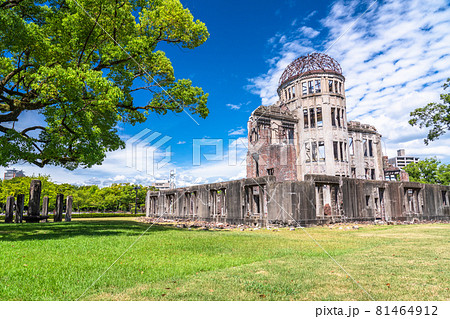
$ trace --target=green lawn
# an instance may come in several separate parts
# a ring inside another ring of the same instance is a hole
[[[268,230],[248,231],[215,231],[193,230],[154,226],[135,243],[81,299],[86,300],[368,300],[368,296],[301,230],[291,231],[286,229],[276,232]],[[26,224],[17,225],[0,223],[0,300],[75,300],[135,241],[149,225],[135,222],[132,218],[103,219],[93,220],[78,220],[68,223]],[[450,300],[450,274],[450,224],[445,224],[399,226],[364,226],[358,230],[344,230],[316,227],[305,229],[377,300]]]

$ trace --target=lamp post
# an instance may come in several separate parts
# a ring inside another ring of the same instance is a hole
[[[140,186],[136,186],[133,188],[135,191],[135,216],[137,213],[138,196],[137,198],[138,195],[138,190],[142,188]]]

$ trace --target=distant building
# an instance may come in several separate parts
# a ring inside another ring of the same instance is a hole
[[[388,157],[387,156],[383,156],[383,164],[385,180],[390,181],[409,181],[409,174],[405,171],[404,170],[389,163]]]
[[[22,170],[10,169],[9,169],[5,171],[4,176],[4,180],[10,180],[16,177],[24,177],[26,176]]]
[[[411,163],[416,163],[419,161],[419,157],[410,156],[406,156],[405,154],[405,150],[400,148],[397,152],[397,156],[389,159],[388,162],[393,166],[402,169],[406,166]]]
[[[153,183],[152,183],[151,187],[152,186],[158,189],[159,190],[166,190],[174,188],[175,187],[170,187],[172,186],[170,182],[168,181],[158,181]]]

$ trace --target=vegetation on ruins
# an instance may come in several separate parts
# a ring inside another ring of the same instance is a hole
[[[217,231],[179,228],[138,223],[130,219],[74,220],[69,223],[13,224],[0,223],[0,300],[74,300],[82,296],[81,300],[318,300],[368,300],[368,296],[300,228],[292,232],[285,228],[278,231],[263,229],[250,231],[228,230]],[[359,229],[349,229],[344,225],[307,228],[307,232],[327,250],[375,300],[449,300],[450,296],[448,275],[450,270],[448,243],[449,224],[419,224],[415,225],[360,225]],[[117,262],[111,265],[125,250],[126,252]],[[110,268],[99,280],[99,274]]]
[[[417,163],[411,163],[407,165],[404,169],[409,175],[410,181],[423,183],[434,184],[450,185],[450,164],[444,164],[436,158],[428,158]]]
[[[440,99],[443,103],[430,103],[424,107],[415,109],[414,111],[410,113],[411,118],[408,122],[412,125],[419,125],[420,128],[424,127],[431,128],[429,131],[426,139],[424,139],[425,144],[428,145],[430,141],[434,141],[444,134],[450,130],[450,93],[444,93],[440,95]],[[450,87],[450,78],[448,78],[446,82],[443,86],[444,90]]]
[[[41,176],[37,177],[20,177],[9,180],[0,181],[0,207],[5,205],[7,196],[16,196],[19,194],[25,194],[25,206],[28,206],[30,183],[32,179],[37,179],[41,180],[42,184],[41,205],[44,196],[49,196],[49,212],[53,211],[55,208],[57,194],[64,194],[65,197],[73,195],[73,210],[76,212],[100,212],[109,211],[113,212],[124,211],[134,211],[136,193],[134,187],[137,186],[129,183],[119,184],[113,184],[108,187],[104,187],[100,188],[96,185],[90,186],[76,186],[68,184],[57,184],[52,182],[48,176]],[[138,206],[145,205],[145,200],[146,192],[155,188],[141,185],[137,185],[141,187],[138,191]]]
[[[68,1],[62,0],[0,0],[0,165],[5,166],[22,160],[42,167],[47,164],[58,165],[71,169],[99,164],[104,160],[106,152],[116,150],[124,146],[116,128],[119,123],[137,124],[146,121],[151,111],[164,115],[168,111],[180,112],[186,111],[204,118],[208,115],[207,100],[208,96],[200,87],[194,87],[190,79],[176,79],[171,62],[161,49],[162,44],[173,44],[184,48],[193,49],[205,42],[209,36],[206,26],[199,20],[194,21],[189,9],[184,9],[179,0],[131,0],[115,1],[87,0]],[[147,97],[149,102],[137,106],[133,97],[138,93]],[[26,116],[32,116],[33,120],[23,121]]]

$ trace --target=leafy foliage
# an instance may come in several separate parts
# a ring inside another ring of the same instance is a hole
[[[430,141],[437,140],[440,136],[444,134],[450,130],[450,94],[441,94],[440,97],[442,103],[429,103],[426,107],[418,108],[410,113],[411,118],[408,123],[414,126],[415,125],[419,125],[420,128],[424,127],[431,128],[428,134],[426,139],[424,139],[425,144],[428,145]],[[450,86],[450,79],[449,77],[444,85],[444,90]]]
[[[134,211],[135,199],[136,193],[134,189],[135,185],[127,183],[125,184],[114,184],[109,187],[100,188],[97,186],[76,186],[68,184],[56,184],[52,182],[48,176],[41,176],[37,177],[20,177],[9,180],[0,181],[0,205],[4,207],[7,196],[16,196],[19,194],[25,194],[25,206],[28,206],[30,183],[32,179],[37,179],[41,180],[42,184],[41,205],[44,196],[49,196],[49,211],[54,211],[56,204],[56,194],[62,194],[66,197],[72,194],[74,211],[90,212],[95,211]],[[155,188],[138,185],[141,187],[138,191],[138,206],[145,205],[145,198],[147,190],[155,190]]]
[[[423,183],[436,184],[450,185],[450,164],[443,164],[435,158],[429,158],[415,163],[411,163],[407,165],[404,169],[409,175],[410,180],[414,182],[419,182]]]
[[[79,167],[90,167],[103,161],[106,152],[116,150],[124,146],[116,127],[121,122],[133,124],[145,122],[150,111],[165,115],[167,111],[181,112],[186,110],[203,118],[208,115],[207,102],[208,95],[187,79],[176,79],[171,62],[159,48],[164,43],[179,45],[183,48],[193,49],[205,42],[209,36],[206,26],[200,21],[194,21],[191,13],[177,0],[119,0],[115,1],[95,0],[0,0],[0,165],[5,166],[24,160],[42,167],[47,164],[59,165],[71,169]],[[36,125],[21,128],[22,116],[30,112],[36,117]],[[133,94],[144,93],[150,100],[144,105],[134,105]]]

